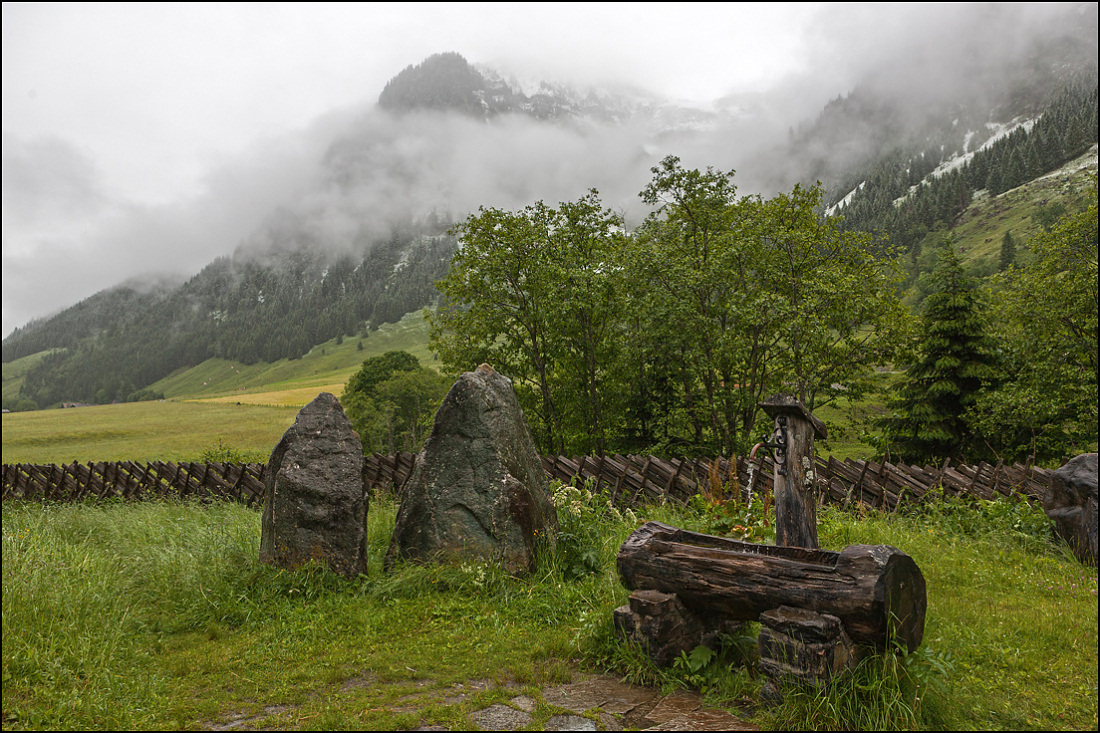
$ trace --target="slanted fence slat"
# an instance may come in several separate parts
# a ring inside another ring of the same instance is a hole
[[[263,504],[265,464],[158,462],[142,463],[125,461],[62,465],[3,464],[3,500],[67,502],[105,499],[141,500],[170,497],[233,501],[256,507]],[[1041,503],[1052,472],[1026,464],[983,463],[976,466],[950,464],[917,466],[831,457],[817,462],[816,471],[820,501],[848,506],[857,502],[895,512],[901,504],[921,503],[957,495],[979,498],[1007,497]],[[748,459],[660,458],[650,455],[608,455],[604,456],[542,456],[543,467],[549,478],[606,491],[616,505],[623,507],[664,500],[682,504],[701,491],[738,491],[743,501],[748,496],[749,470]],[[369,489],[396,493],[414,471],[416,454],[402,453],[393,455],[373,454],[365,458],[363,476]],[[759,497],[773,486],[772,458],[764,457],[756,472],[754,494]]]

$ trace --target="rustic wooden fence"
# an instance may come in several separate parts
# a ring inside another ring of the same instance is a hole
[[[824,501],[846,505],[858,503],[893,511],[902,503],[918,503],[955,496],[967,496],[984,499],[1011,497],[1041,504],[1046,493],[1052,471],[1030,465],[997,463],[993,465],[984,462],[977,465],[952,465],[949,459],[938,466],[919,466],[847,459],[842,462],[830,457],[826,462],[819,459],[817,469]]]
[[[232,500],[251,506],[261,506],[263,501],[263,464],[172,462],[141,463],[125,461],[65,465],[3,464],[3,501],[12,499],[65,502],[114,499],[137,500],[169,497],[208,500]]]
[[[115,499],[138,500],[169,497],[235,501],[251,506],[262,506],[265,465],[257,463],[102,462],[64,465],[3,464],[3,500],[70,501]],[[986,499],[1002,496],[1041,502],[1049,482],[1050,471],[1032,466],[999,464],[920,466],[828,458],[816,464],[820,500],[845,505],[862,504],[893,511],[902,503],[916,503],[953,496],[969,496]],[[612,455],[595,457],[542,457],[547,476],[569,483],[578,480],[594,490],[606,491],[615,503],[623,507],[655,502],[683,503],[698,492],[729,499],[736,492],[746,499],[750,484],[749,461],[742,456],[735,462],[724,458],[662,459],[654,457]],[[368,455],[364,468],[364,480],[372,490],[396,491],[412,473],[416,454]],[[759,495],[772,489],[772,459],[762,459],[752,489]]]

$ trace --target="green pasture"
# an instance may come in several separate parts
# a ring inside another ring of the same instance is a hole
[[[206,404],[169,401],[154,401],[3,414],[3,463],[62,463],[100,461],[198,460],[203,452],[220,444],[230,446],[254,460],[265,461],[271,450],[294,420],[298,408],[227,404]]]
[[[2,397],[5,404],[13,402],[19,398],[19,391],[26,373],[45,357],[57,351],[57,349],[49,349],[2,365]]]
[[[399,323],[384,325],[367,336],[344,336],[338,345],[336,339],[314,346],[309,353],[297,359],[283,359],[273,363],[242,364],[219,359],[211,359],[195,367],[177,372],[151,385],[150,390],[162,392],[168,398],[222,397],[345,383],[366,359],[392,350],[407,351],[417,357],[425,367],[438,364],[428,346],[428,326],[421,311],[407,314]]]
[[[334,340],[318,346],[300,359],[248,366],[214,359],[155,383],[151,389],[164,392],[168,400],[3,414],[3,462],[60,463],[123,460],[197,460],[203,452],[217,446],[228,446],[251,459],[263,461],[293,421],[297,411],[323,389],[341,395],[345,383],[365,359],[398,349],[415,354],[425,366],[435,363],[428,347],[428,328],[421,312],[407,315],[400,323],[385,325],[360,341],[359,337],[345,337],[341,345]],[[5,388],[21,379],[24,372],[40,354],[4,365]]]
[[[238,399],[232,396],[129,403],[3,414],[3,463],[61,463],[101,461],[199,460],[203,452],[218,446],[229,447],[251,460],[265,461],[271,450],[292,423],[299,409],[327,385],[306,388],[293,382],[269,385],[266,391],[251,392]],[[816,413],[829,425],[830,439],[817,445],[821,457],[867,458],[875,449],[860,439],[870,420],[882,411],[881,399],[875,396],[867,400],[823,408]],[[326,386],[338,396],[342,391],[343,380]],[[328,374],[330,381],[341,375]]]
[[[959,218],[952,230],[958,238],[958,249],[964,260],[979,272],[986,274],[997,271],[1004,234],[1009,231],[1019,247],[1026,247],[1027,241],[1042,230],[1037,217],[1041,207],[1056,203],[1063,204],[1068,212],[1076,212],[1087,206],[1087,191],[1096,185],[1097,167],[1097,153],[1094,147],[1086,154],[1068,163],[1057,171],[996,196],[984,196],[975,200]]]
[[[656,519],[691,529],[708,529],[706,514],[663,507],[618,515],[597,495],[575,514],[564,510],[558,551],[544,554],[534,574],[514,579],[487,565],[403,566],[388,575],[380,569],[397,510],[391,498],[373,499],[369,515],[369,573],[349,582],[315,566],[290,573],[258,564],[259,513],[236,505],[164,502],[69,505],[3,504],[3,725],[5,729],[208,729],[248,718],[247,727],[290,729],[408,729],[426,725],[468,729],[467,714],[522,694],[535,699],[534,729],[560,711],[543,700],[542,690],[567,680],[574,671],[604,671],[640,684],[701,689],[710,705],[723,707],[765,729],[1095,730],[1097,725],[1097,575],[1050,539],[1049,523],[1040,511],[1010,502],[951,503],[920,512],[894,514],[826,509],[820,515],[821,545],[835,550],[852,543],[888,543],[907,551],[923,570],[929,591],[924,644],[911,656],[875,656],[824,693],[790,694],[778,708],[759,705],[760,680],[753,657],[755,625],[711,653],[694,653],[668,669],[657,669],[612,632],[611,612],[627,598],[615,571],[615,553],[626,536],[643,520]]]

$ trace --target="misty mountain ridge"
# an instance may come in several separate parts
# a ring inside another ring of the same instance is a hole
[[[621,87],[617,89],[590,86],[582,90],[569,85],[540,79],[523,81],[481,64],[471,65],[460,53],[448,52],[431,56],[420,64],[408,66],[387,83],[377,100],[379,109],[400,113],[427,110],[439,112],[454,112],[489,121],[500,115],[517,114],[544,121],[561,121],[574,124],[585,122],[618,125],[641,121],[647,123],[656,131],[682,129],[705,129],[712,126],[717,116],[714,112],[678,105],[637,88]]]
[[[523,81],[469,62],[457,53],[437,54],[394,75],[377,100],[328,144],[311,187],[301,198],[273,212],[254,234],[180,286],[143,291],[126,285],[108,289],[52,317],[31,322],[4,339],[4,361],[59,348],[28,373],[23,394],[43,406],[57,402],[125,400],[173,371],[216,357],[249,363],[299,357],[319,342],[361,334],[435,301],[434,281],[441,277],[457,244],[445,231],[480,206],[516,209],[540,199],[550,203],[575,199],[593,187],[634,226],[647,214],[636,197],[664,155],[679,154],[689,166],[737,167],[738,189],[771,195],[798,182],[824,181],[831,206],[844,199],[848,224],[898,230],[901,240],[921,237],[960,202],[928,204],[930,181],[950,178],[953,186],[973,185],[950,177],[982,147],[1034,128],[1057,94],[1074,80],[1095,137],[1095,101],[1087,102],[1089,82],[1095,99],[1095,43],[1090,54],[1075,40],[1030,48],[1027,62],[1006,64],[1007,78],[994,81],[996,68],[984,66],[937,98],[926,88],[909,96],[900,85],[887,90],[874,79],[827,103],[813,122],[776,126],[782,107],[766,94],[727,96],[706,109],[680,105],[636,89],[578,89],[563,83]],[[1044,166],[1080,147],[1077,139],[1044,142]],[[976,84],[986,89],[967,100],[964,92]],[[912,206],[894,203],[912,196]]]

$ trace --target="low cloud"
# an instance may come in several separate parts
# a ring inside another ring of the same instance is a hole
[[[549,204],[576,199],[595,187],[605,203],[637,224],[647,213],[637,194],[651,178],[650,168],[666,155],[678,155],[687,167],[736,169],[739,192],[770,195],[794,182],[802,162],[775,157],[800,122],[813,120],[828,100],[860,86],[891,94],[915,117],[933,100],[951,96],[975,105],[999,91],[992,80],[1006,67],[1024,67],[1035,44],[1056,43],[1071,29],[1095,52],[1095,3],[1062,5],[822,6],[799,52],[813,63],[748,94],[733,94],[695,110],[668,108],[616,124],[590,120],[543,122],[512,114],[487,121],[438,113],[395,116],[372,104],[332,112],[302,130],[257,142],[241,153],[211,161],[198,193],[185,200],[163,205],[140,204],[110,189],[90,156],[63,138],[18,138],[5,133],[3,141],[3,332],[118,283],[152,273],[193,274],[210,261],[244,246],[258,252],[287,231],[337,250],[357,247],[401,220],[435,211],[460,218],[484,205],[514,210],[541,199]],[[679,120],[672,130],[660,128],[671,116]],[[721,70],[700,69],[700,74],[712,77]]]

